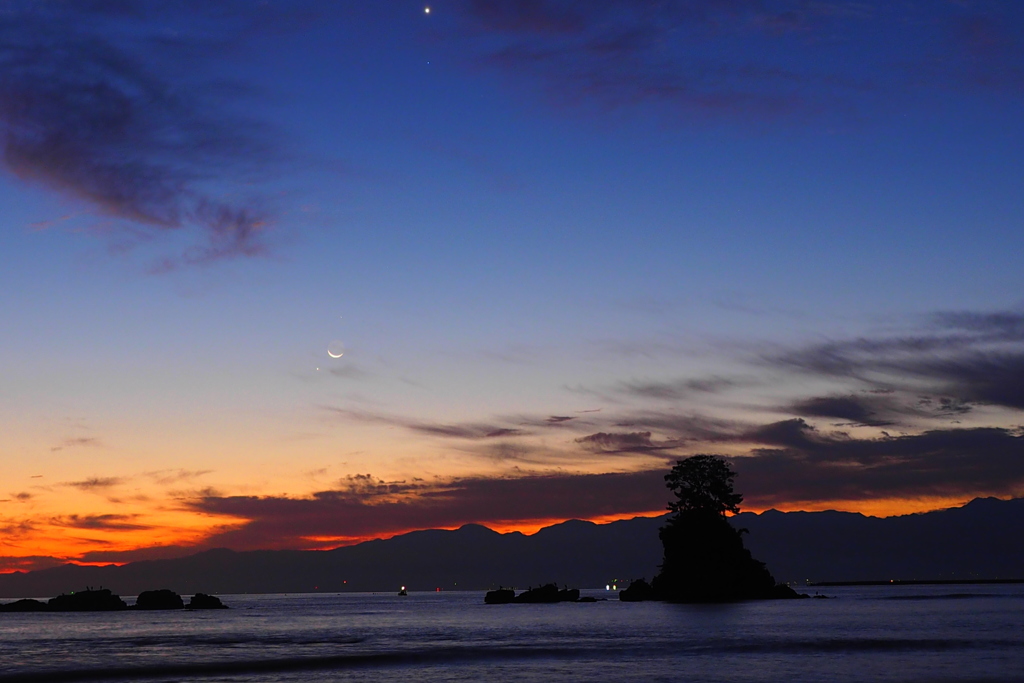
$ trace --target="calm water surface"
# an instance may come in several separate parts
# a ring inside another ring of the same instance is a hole
[[[750,603],[722,606],[690,606],[610,601],[586,604],[484,606],[481,593],[414,593],[405,598],[382,594],[221,596],[231,610],[208,612],[132,612],[105,614],[0,614],[0,683],[23,681],[410,681],[1024,681],[1024,586],[935,586],[825,589],[836,599]],[[584,591],[584,595],[607,597],[605,591]]]

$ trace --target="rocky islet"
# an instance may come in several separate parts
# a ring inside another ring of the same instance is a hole
[[[102,612],[132,610],[175,610],[179,609],[192,610],[227,609],[221,600],[215,596],[199,593],[194,594],[186,605],[180,595],[168,589],[151,590],[140,593],[134,605],[130,606],[110,589],[101,588],[97,589],[87,588],[86,590],[62,594],[44,602],[32,599],[23,599],[0,605],[0,612],[26,613],[31,612]]]

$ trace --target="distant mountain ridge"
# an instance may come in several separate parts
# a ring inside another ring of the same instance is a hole
[[[886,518],[867,517],[858,513],[829,511],[821,512],[782,512],[770,510],[758,515],[743,513],[734,518],[734,524],[750,529],[746,544],[755,557],[765,562],[778,579],[784,581],[830,581],[1024,578],[1024,498],[1001,500],[994,498],[978,498],[958,508]]]
[[[502,585],[524,588],[554,581],[574,587],[602,587],[611,581],[654,576],[662,557],[658,531],[665,517],[628,519],[604,524],[573,520],[547,527],[530,536],[517,532],[502,534],[472,523],[455,530],[426,530],[327,551],[253,551],[209,550],[186,557],[100,567],[69,565],[31,572],[0,575],[0,598],[48,597],[87,586],[104,586],[126,596],[157,588],[168,588],[180,594],[373,591],[393,591],[405,584],[411,590],[482,590]],[[731,519],[736,526],[748,529],[746,544],[756,558],[765,562],[778,580],[787,582],[910,579],[1024,578],[1024,499],[1004,500],[977,499],[960,508],[889,518],[874,518],[846,512],[785,512],[743,513]]]

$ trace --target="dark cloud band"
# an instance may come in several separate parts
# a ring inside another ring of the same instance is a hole
[[[388,486],[381,481],[370,489],[354,490],[350,487],[320,492],[308,498],[236,496],[232,497],[209,496],[187,502],[187,508],[204,513],[233,516],[247,521],[238,529],[225,532],[208,540],[207,545],[237,548],[292,547],[303,545],[302,537],[362,537],[385,536],[412,529],[454,527],[467,523],[513,523],[528,520],[587,518],[621,514],[660,511],[665,506],[664,472],[659,469],[639,472],[577,475],[565,474],[538,475],[515,478],[468,478],[441,484],[398,485],[385,491],[377,487]]]

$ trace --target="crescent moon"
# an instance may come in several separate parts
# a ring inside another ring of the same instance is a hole
[[[332,358],[336,358],[334,359],[340,358],[343,356],[343,352],[336,355],[329,350],[328,351],[328,355]]]

